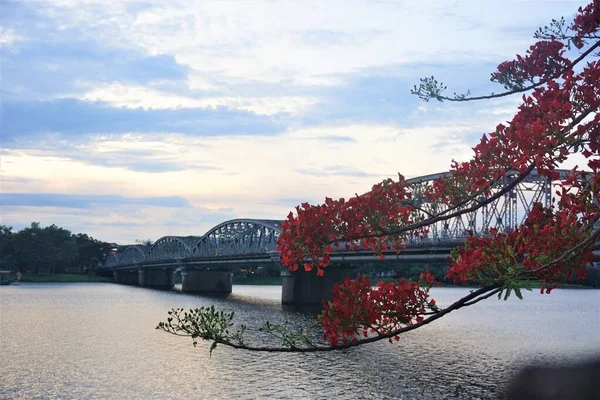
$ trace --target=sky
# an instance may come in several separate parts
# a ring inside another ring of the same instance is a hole
[[[496,65],[529,48],[536,28],[564,15],[568,20],[585,1],[306,1],[218,1],[0,0],[0,223],[18,230],[37,220],[44,226],[54,224],[76,232],[83,232],[101,240],[123,244],[170,235],[202,235],[220,222],[236,218],[282,219],[301,202],[321,203],[325,197],[348,197],[368,191],[372,185],[400,173],[409,178],[448,170],[452,160],[467,161],[482,134],[514,116],[519,97],[467,104],[423,102],[409,92],[420,78],[432,75],[447,84],[449,93],[470,91],[478,95],[502,90],[488,80]]]

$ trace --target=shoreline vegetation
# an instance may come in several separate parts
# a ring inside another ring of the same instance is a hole
[[[104,277],[92,274],[78,274],[68,273],[46,274],[40,274],[24,273],[19,281],[16,281],[15,274],[11,274],[12,282],[33,283],[103,283],[112,282],[111,278]]]
[[[111,278],[90,274],[74,274],[70,273],[48,274],[34,274],[28,273],[22,275],[19,282],[26,283],[108,283],[113,282]],[[282,282],[281,277],[271,276],[257,276],[243,277],[235,276],[233,279],[233,285],[267,285],[272,286],[281,285]],[[579,284],[567,284],[561,286],[562,289],[598,289],[593,287]],[[396,282],[398,278],[379,278],[371,280],[374,282],[380,281],[391,282]],[[439,287],[462,287],[467,288],[475,286],[454,285],[446,283],[442,283]],[[532,283],[532,289],[540,289],[540,283]],[[175,283],[180,285],[181,281],[180,276],[175,276]],[[10,274],[13,282],[17,282],[14,274]]]
[[[556,289],[600,289],[590,286],[579,284],[564,283],[564,284]],[[441,282],[439,287],[458,288],[480,288],[480,286],[470,285],[469,284],[465,285],[453,284],[449,283]],[[540,281],[538,282],[531,282],[530,286],[532,290],[538,289],[542,286],[542,282]],[[398,279],[383,278],[378,280],[381,280],[385,282],[397,282]],[[525,286],[521,286],[521,290],[525,288]]]

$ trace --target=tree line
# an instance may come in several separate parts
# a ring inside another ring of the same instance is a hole
[[[111,251],[113,244],[100,241],[84,233],[73,234],[68,230],[57,226],[53,224],[42,228],[39,222],[32,222],[30,226],[16,232],[10,226],[0,225],[0,270],[9,270],[13,272],[27,272],[36,274],[47,273],[60,273],[71,272],[78,273],[95,271],[107,254]]]

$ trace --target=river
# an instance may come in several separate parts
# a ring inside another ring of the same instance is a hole
[[[287,320],[295,324],[312,323],[314,316],[282,308],[280,304],[281,286],[234,286],[232,295],[224,299],[109,284],[16,284],[0,288],[0,399],[396,399],[497,398],[518,367],[531,362],[560,363],[600,355],[600,290],[556,290],[550,295],[526,292],[524,302],[514,298],[504,301],[491,298],[472,307],[455,312],[427,326],[404,335],[398,343],[380,342],[341,352],[313,354],[268,354],[235,350],[219,346],[210,357],[207,342],[194,348],[189,338],[175,337],[154,329],[158,322],[166,319],[168,310],[177,307],[188,308],[211,305],[235,312],[241,323],[254,326],[267,319],[277,322]],[[442,307],[467,293],[465,288],[434,288],[433,296]]]

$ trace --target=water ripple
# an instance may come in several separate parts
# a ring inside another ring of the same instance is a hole
[[[451,398],[486,399],[497,398],[518,367],[533,360],[555,362],[600,350],[600,312],[599,291],[556,291],[550,297],[527,293],[526,302],[489,300],[469,309],[454,313],[436,323],[402,337],[398,344],[378,343],[340,352],[320,354],[272,354],[244,352],[219,347],[210,358],[206,342],[193,349],[190,339],[173,337],[153,329],[171,307],[214,306],[235,312],[241,323],[256,326],[265,320],[303,325],[314,320],[314,315],[282,308],[279,303],[280,287],[235,286],[233,295],[228,298],[203,297],[108,284],[37,284],[0,287],[0,335],[3,345],[0,367],[0,399],[295,399],[444,399]],[[447,304],[466,293],[466,289],[439,288],[434,294],[440,304]],[[268,338],[258,335],[259,342]]]

